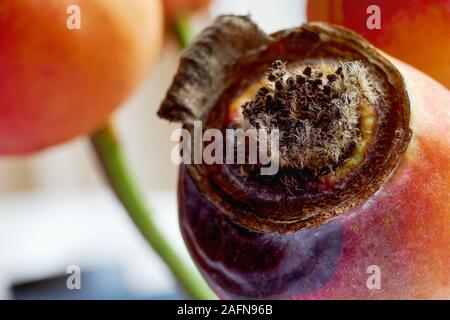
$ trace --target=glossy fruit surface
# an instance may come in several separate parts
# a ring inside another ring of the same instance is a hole
[[[107,118],[142,81],[147,75],[158,54],[162,39],[162,6],[158,0],[135,0],[131,1],[113,0],[53,0],[45,1],[23,0],[2,0],[0,7],[0,154],[23,154],[40,150],[93,131],[104,122]],[[80,12],[80,29],[67,29],[67,21],[74,12],[68,9],[71,5],[77,5]]]
[[[232,222],[224,214],[201,196],[185,169],[181,169],[179,186],[180,222],[185,240],[195,260],[213,289],[223,298],[344,299],[445,299],[450,296],[450,163],[449,159],[450,139],[446,133],[450,128],[450,115],[447,107],[450,102],[450,92],[420,72],[398,61],[398,66],[410,85],[409,90],[412,102],[412,120],[413,138],[399,167],[384,186],[363,205],[337,218],[314,228],[285,234],[276,232],[255,232]],[[370,275],[370,266],[380,267],[381,288],[371,290],[366,286]]]
[[[308,1],[307,14],[309,21],[323,21],[343,26],[359,33],[377,47],[425,72],[449,88],[450,84],[450,39],[448,35],[448,21],[450,21],[450,0],[413,0],[409,1],[397,0],[312,0]],[[369,29],[367,25],[368,20],[375,12],[367,9],[374,4],[380,8],[380,15],[381,29]]]
[[[304,150],[293,148],[305,140],[302,130],[293,133],[284,120],[311,123],[318,113],[327,116],[315,125],[322,130],[328,130],[330,123],[355,121],[340,114],[350,109],[339,109],[335,116],[329,99],[342,106],[355,103],[361,111],[357,119],[360,131],[369,136],[357,136],[352,150],[338,160],[335,168],[326,169],[281,163],[280,171],[271,176],[263,176],[251,165],[189,163],[181,165],[178,198],[181,230],[191,255],[210,285],[221,298],[335,299],[447,299],[450,295],[450,163],[449,159],[450,93],[445,87],[411,66],[385,55],[353,32],[327,23],[313,23],[267,35],[247,17],[223,16],[205,30],[182,56],[179,70],[159,111],[161,117],[182,123],[187,132],[194,132],[193,121],[200,121],[209,128],[229,129],[256,126],[266,119],[281,125],[282,135],[292,138],[288,146],[299,155]],[[341,87],[357,89],[340,97]],[[309,152],[323,151],[317,142]],[[309,105],[317,106],[316,113],[310,112]],[[349,64],[354,73],[344,71]],[[235,102],[242,107],[236,112]]]

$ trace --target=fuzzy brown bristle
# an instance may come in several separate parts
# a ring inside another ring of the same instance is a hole
[[[359,122],[361,105],[364,100],[372,104],[377,99],[378,91],[369,79],[367,69],[360,61],[340,62],[335,65],[324,64],[288,69],[283,61],[277,60],[273,64],[267,75],[267,84],[259,90],[254,98],[243,105],[242,110],[245,119],[254,127],[258,129],[278,129],[280,133],[280,165],[286,167],[293,167],[319,172],[331,169],[341,162],[351,149],[356,147],[360,141]]]

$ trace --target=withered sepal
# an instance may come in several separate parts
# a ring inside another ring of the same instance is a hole
[[[158,112],[159,116],[171,121],[189,124],[196,120],[202,119],[214,105],[228,83],[228,76],[233,66],[247,55],[268,45],[273,39],[262,30],[246,16],[226,16],[220,16],[207,28],[203,31],[189,47],[184,50],[181,56],[178,70],[169,90]]]

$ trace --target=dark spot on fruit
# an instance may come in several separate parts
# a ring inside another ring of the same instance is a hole
[[[331,279],[342,253],[342,245],[343,237],[342,228],[339,222],[332,220],[318,227],[285,234],[276,232],[259,233],[242,227],[234,223],[202,196],[186,171],[182,166],[180,174],[180,219],[182,232],[189,250],[200,268],[211,284],[217,287],[229,298],[234,299],[247,298],[281,299],[306,295],[322,287]]]

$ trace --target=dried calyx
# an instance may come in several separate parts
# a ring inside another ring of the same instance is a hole
[[[280,129],[280,171],[274,176],[262,176],[259,169],[248,165],[187,165],[182,167],[203,197],[235,223],[258,231],[265,230],[287,231],[319,225],[362,204],[382,186],[397,166],[409,143],[411,136],[409,125],[409,99],[403,78],[397,69],[371,45],[355,34],[343,29],[323,23],[310,23],[297,28],[282,31],[269,35],[260,30],[248,17],[224,16],[219,18],[197,38],[196,42],[183,52],[179,70],[158,114],[168,120],[180,122],[193,133],[193,122],[200,119],[206,128],[225,130],[233,126]]]
[[[280,133],[280,163],[282,167],[290,167],[310,170],[316,173],[331,171],[361,145],[363,138],[360,131],[361,106],[374,103],[379,95],[376,87],[368,77],[368,70],[360,61],[342,62],[335,64],[324,63],[305,67],[299,66],[293,66],[289,68],[280,60],[276,60],[267,75],[266,85],[260,88],[253,99],[245,103],[242,107],[242,115],[254,128],[267,130],[278,129]]]

